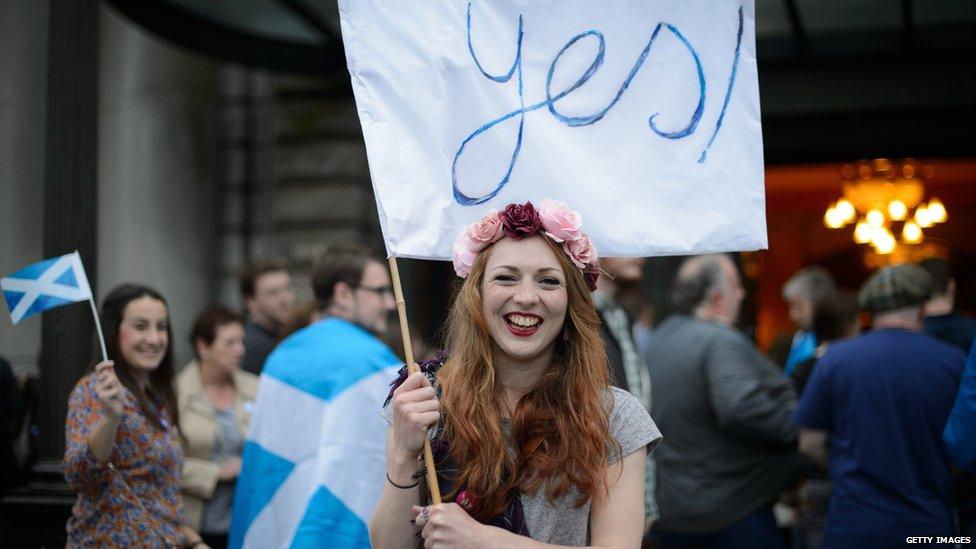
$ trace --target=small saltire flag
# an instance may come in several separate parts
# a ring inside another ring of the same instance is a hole
[[[40,261],[17,271],[0,280],[0,285],[10,313],[11,319],[14,325],[26,318],[49,309],[72,303],[91,300],[92,294],[79,253],[76,251],[65,255]]]
[[[264,365],[250,431],[244,448],[242,469],[236,485],[229,540],[231,548],[327,547],[331,549],[357,549],[370,547],[367,525],[385,484],[385,452],[387,423],[380,412],[401,362],[390,349],[362,327],[338,318],[327,318],[298,331],[278,345]]]

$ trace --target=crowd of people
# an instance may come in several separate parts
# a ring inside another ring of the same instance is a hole
[[[258,260],[248,265],[241,277],[241,292],[248,320],[224,305],[211,305],[199,313],[188,335],[195,357],[180,369],[174,362],[168,306],[163,296],[150,287],[124,284],[111,291],[103,301],[100,313],[109,360],[94,357],[88,371],[70,394],[63,465],[66,480],[79,495],[67,525],[68,546],[109,546],[226,547],[236,481],[241,471],[243,447],[253,414],[261,366],[293,319],[295,300],[289,267],[281,260]]]
[[[919,541],[937,543],[937,536],[968,543],[974,535],[972,474],[976,472],[974,376],[976,322],[953,311],[955,283],[946,261],[939,259],[882,268],[867,280],[856,295],[837,287],[827,271],[817,266],[800,270],[782,288],[791,316],[799,327],[782,370],[761,355],[753,343],[732,328],[743,295],[738,274],[726,255],[689,258],[680,269],[671,289],[676,313],[662,322],[642,351],[654,382],[652,415],[665,437],[657,452],[659,519],[652,532],[661,547],[901,547],[910,536],[933,536]],[[862,333],[860,311],[871,320]]]
[[[633,321],[618,289],[643,277],[643,260],[607,258],[598,262],[584,231],[564,204],[545,201],[539,209],[520,203],[490,214],[458,236],[453,264],[460,278],[445,327],[444,351],[412,375],[383,341],[395,306],[390,277],[382,258],[359,246],[332,246],[312,267],[313,303],[298,308],[288,266],[280,261],[253,261],[240,277],[246,317],[220,304],[202,309],[188,333],[195,358],[181,367],[174,361],[168,302],[152,288],[127,283],[107,293],[100,310],[109,360],[97,356],[69,396],[63,471],[77,498],[67,525],[68,546],[238,547],[288,544],[337,547],[478,547],[535,541],[557,545],[623,547],[884,547],[904,544],[908,536],[976,536],[976,368],[976,322],[954,311],[956,283],[946,261],[939,259],[880,268],[855,292],[839,288],[825,268],[807,267],[788,280],[782,293],[797,328],[785,364],[775,363],[735,326],[745,293],[734,257],[720,254],[685,258],[670,287],[673,312],[652,329]],[[267,484],[280,459],[259,446],[270,439],[298,456],[291,468],[310,471],[293,486]],[[260,524],[269,492],[296,491],[300,506]],[[425,439],[430,442],[443,502],[433,502],[421,457]],[[320,496],[319,484],[342,496],[341,506]],[[333,407],[328,418],[298,388]],[[360,483],[343,492],[352,470]],[[357,414],[352,399],[376,413]]]

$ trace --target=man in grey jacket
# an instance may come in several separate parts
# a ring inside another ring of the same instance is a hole
[[[708,255],[689,258],[679,270],[671,290],[676,313],[663,322],[643,352],[652,369],[652,413],[665,439],[656,451],[658,471],[656,496],[661,516],[655,529],[662,547],[781,547],[781,541],[772,513],[772,503],[797,474],[799,461],[795,447],[796,433],[790,417],[797,403],[791,385],[772,363],[758,352],[754,344],[733,328],[744,294],[736,267],[727,255]]]

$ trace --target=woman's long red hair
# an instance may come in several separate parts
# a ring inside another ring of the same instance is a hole
[[[443,391],[441,400],[446,438],[452,461],[459,470],[453,486],[464,486],[475,495],[474,517],[484,521],[501,512],[516,493],[534,493],[542,487],[552,501],[563,497],[574,484],[582,495],[576,504],[581,505],[605,488],[609,453],[620,448],[609,435],[608,396],[609,373],[604,347],[599,331],[599,319],[585,280],[562,250],[542,236],[560,262],[567,279],[568,306],[562,334],[558,335],[553,362],[534,388],[521,398],[514,412],[511,424],[511,449],[503,430],[499,386],[492,358],[492,345],[482,307],[482,284],[491,247],[480,253],[471,272],[456,295],[450,313],[446,336],[450,357],[437,376]]]

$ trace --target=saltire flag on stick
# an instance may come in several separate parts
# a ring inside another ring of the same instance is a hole
[[[1,279],[0,284],[9,310],[12,323],[16,324],[24,319],[46,310],[77,302],[92,300],[92,295],[79,253],[76,251],[62,256],[44,260],[25,267]]]
[[[16,325],[24,319],[47,310],[69,304],[86,301],[90,304],[102,349],[103,359],[107,359],[102,331],[90,286],[79,253],[75,251],[68,254],[34,263],[0,279],[0,286],[9,310],[12,323]]]

